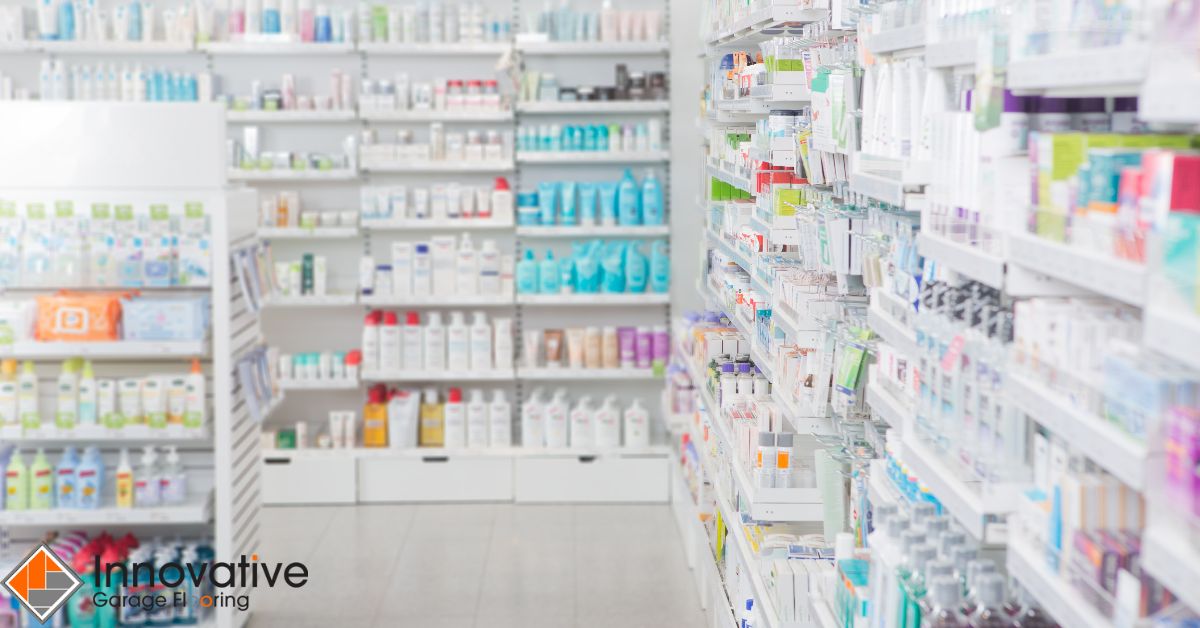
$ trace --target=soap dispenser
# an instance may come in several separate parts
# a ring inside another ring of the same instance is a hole
[[[610,395],[605,398],[602,406],[593,413],[593,421],[595,437],[594,446],[600,449],[616,448],[620,446],[620,438],[621,428],[620,417],[617,409],[615,396]]]
[[[545,447],[545,408],[542,389],[538,388],[533,390],[529,398],[521,407],[521,421],[522,445],[527,448],[540,448]]]
[[[568,405],[566,399],[566,392],[563,388],[555,391],[554,396],[545,408],[544,417],[545,442],[547,448],[566,448],[568,444]]]
[[[593,414],[590,404],[590,397],[584,395],[570,412],[569,421],[570,432],[569,439],[570,446],[574,448],[591,448],[595,446],[595,429],[593,425]]]

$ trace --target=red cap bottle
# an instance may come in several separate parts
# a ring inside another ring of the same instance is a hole
[[[406,326],[419,326],[420,322],[419,313],[415,311],[408,311],[406,314]]]
[[[451,387],[448,391],[448,403],[462,403],[462,389],[455,387]]]
[[[396,313],[391,311],[383,313],[383,325],[388,326],[398,326],[398,317]]]

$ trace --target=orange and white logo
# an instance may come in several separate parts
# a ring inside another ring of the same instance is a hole
[[[43,543],[33,550],[3,581],[4,587],[29,611],[41,622],[45,622],[48,618],[64,606],[74,592],[82,586],[82,581],[77,574]]]

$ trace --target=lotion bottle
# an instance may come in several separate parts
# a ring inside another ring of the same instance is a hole
[[[593,424],[593,412],[590,406],[590,398],[585,395],[580,399],[575,407],[570,411],[569,418],[570,429],[569,440],[570,446],[576,448],[591,448],[595,446],[595,428]]]
[[[412,371],[421,371],[424,364],[422,357],[423,344],[424,340],[418,312],[410,311],[406,313],[405,325],[402,331],[402,351],[400,368]]]
[[[420,408],[420,427],[419,438],[421,447],[442,447],[444,443],[444,408],[439,402],[437,389],[433,387],[424,389],[422,402]]]
[[[482,390],[472,389],[466,406],[467,434],[467,446],[473,449],[488,448],[490,427],[489,422],[489,408]]]
[[[78,396],[78,377],[76,371],[76,361],[72,359],[64,361],[57,385],[57,404],[55,416],[55,423],[58,428],[68,430],[73,428],[77,422]]]
[[[43,450],[39,448],[29,468],[29,480],[30,484],[29,505],[29,510],[47,510],[52,508],[54,503],[54,470],[48,461]]]
[[[603,450],[620,447],[621,419],[615,404],[615,396],[607,396],[602,405],[593,415],[593,423],[595,430],[594,446]]]
[[[147,446],[141,458],[141,464],[134,485],[134,504],[138,507],[152,507],[160,504],[160,479],[157,467],[157,455],[152,446]]]
[[[94,425],[98,423],[98,402],[97,383],[95,379],[93,367],[91,361],[84,361],[78,389],[78,413],[77,420],[79,424]]]
[[[13,452],[13,454],[6,470],[5,497],[5,510],[20,511],[29,509],[29,500],[30,486],[29,471],[24,463],[19,450]]]
[[[0,425],[20,425],[20,420],[18,405],[17,362],[11,359],[7,359],[0,363]]]
[[[545,448],[545,407],[542,389],[534,389],[525,404],[521,405],[522,439],[522,446],[530,448]]]
[[[644,448],[649,446],[650,440],[648,414],[641,406],[640,401],[635,399],[629,407],[625,410],[623,419],[625,439],[625,448]]]
[[[190,372],[186,378],[185,387],[185,408],[183,424],[185,428],[197,429],[203,426],[205,419],[207,407],[206,403],[206,383],[199,359],[193,359]]]
[[[462,241],[456,252],[456,281],[457,295],[479,295],[479,267],[476,253],[469,235],[464,233]]]
[[[134,504],[133,490],[134,484],[133,471],[129,461],[128,450],[123,448],[120,453],[120,457],[115,476],[115,485],[116,507],[125,509],[132,508]]]
[[[401,369],[401,333],[398,321],[398,317],[394,311],[383,312],[382,325],[378,327],[379,343],[379,369],[384,372],[395,372]]]
[[[470,369],[470,336],[468,327],[465,322],[463,313],[459,311],[451,312],[451,319],[446,328],[446,334],[447,356],[446,369],[455,372],[464,372]]]
[[[544,418],[545,424],[545,440],[547,448],[566,448],[568,444],[568,404],[566,400],[566,390],[560,389],[555,391],[554,395],[545,408]]]
[[[467,441],[466,408],[462,398],[462,389],[455,387],[448,389],[447,402],[444,409],[444,447],[448,448],[461,449],[466,447]]]
[[[361,343],[363,360],[363,370],[369,372],[380,370],[380,335],[379,324],[383,315],[378,311],[372,311],[365,317]]]
[[[469,330],[470,353],[470,370],[477,372],[489,371],[493,369],[492,330],[487,322],[484,312],[478,311],[473,313],[473,322]]]
[[[60,461],[55,469],[54,479],[56,500],[56,508],[78,508],[78,489],[76,472],[80,461],[75,447],[67,447]]]
[[[503,390],[495,390],[488,409],[489,440],[492,448],[512,447],[512,423],[511,408]]]
[[[446,371],[446,330],[442,323],[440,312],[430,312],[424,330],[424,349],[423,354],[425,369],[431,371]]]
[[[31,361],[24,361],[22,368],[22,372],[17,381],[18,399],[18,410],[23,428],[27,430],[33,430],[41,428],[41,420],[39,408],[38,380]]]

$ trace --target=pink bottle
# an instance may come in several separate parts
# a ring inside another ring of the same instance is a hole
[[[306,42],[310,42],[314,41],[315,35],[315,18],[312,0],[299,0],[299,29],[301,41]]]

